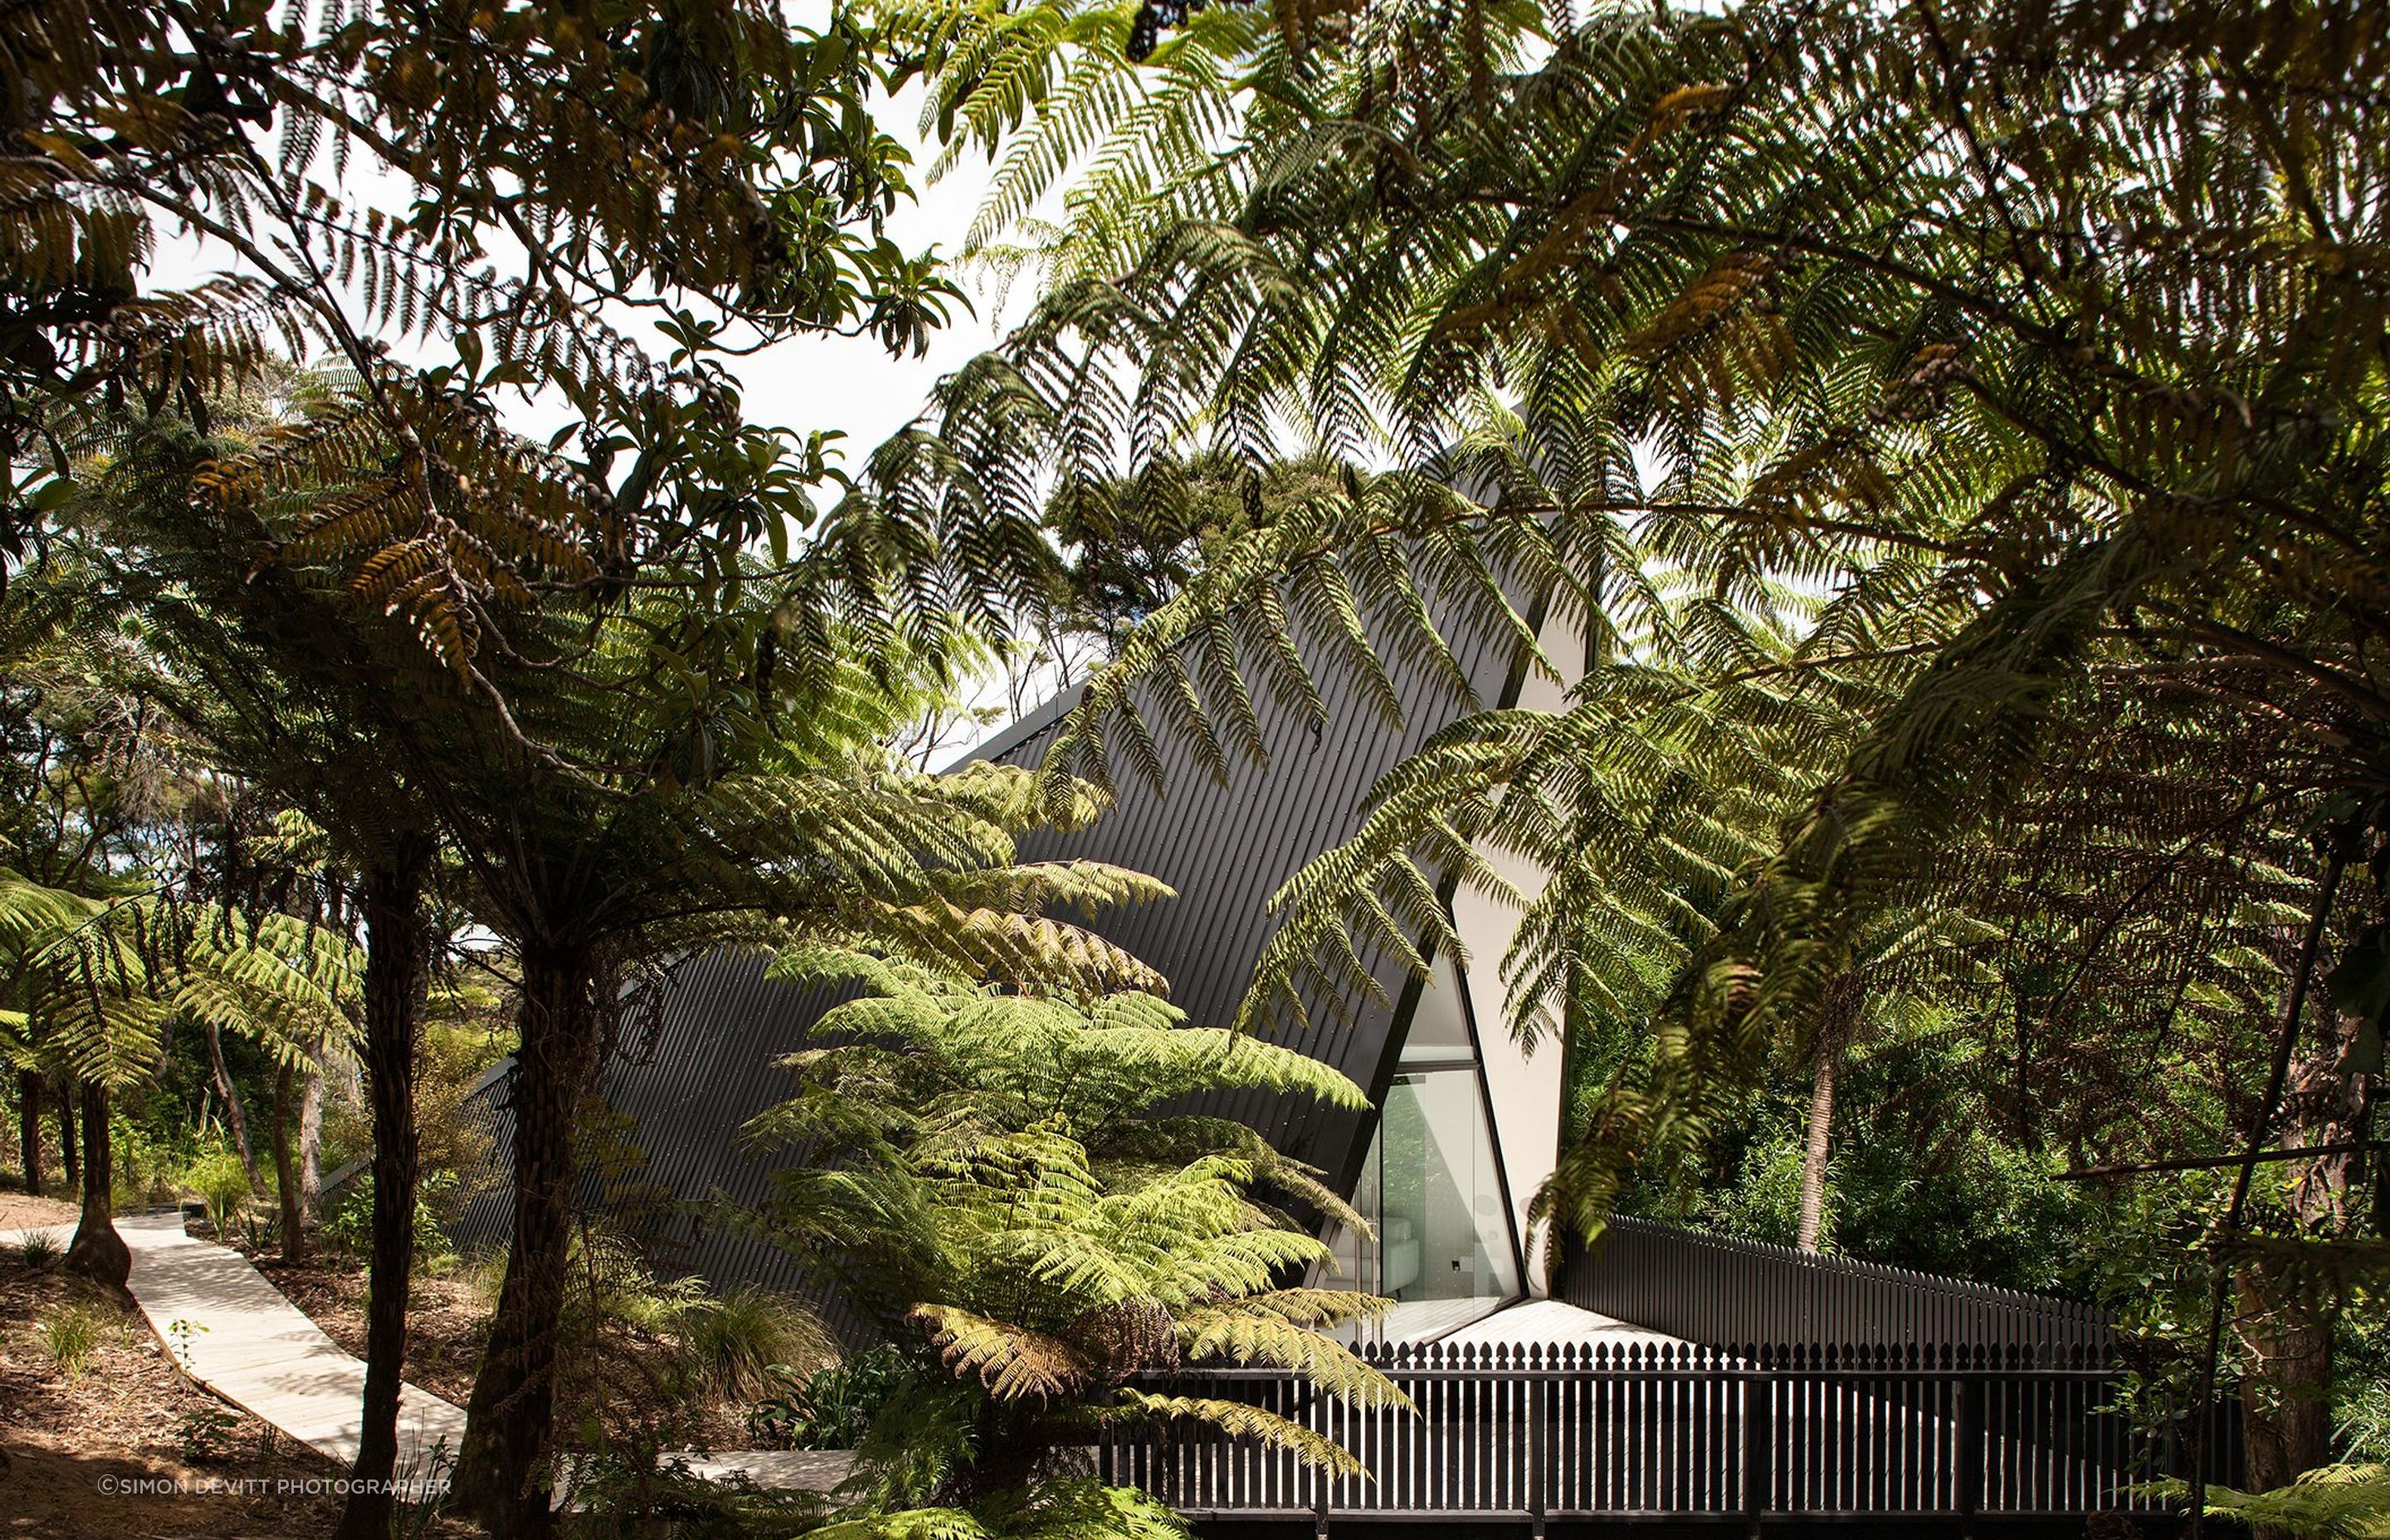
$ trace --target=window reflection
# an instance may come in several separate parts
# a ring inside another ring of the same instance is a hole
[[[1518,1290],[1500,1187],[1476,1073],[1471,1067],[1401,1073],[1388,1092],[1356,1203],[1377,1233],[1376,1256],[1364,1260],[1365,1287],[1402,1301],[1509,1297]]]
[[[1352,1203],[1370,1226],[1374,1239],[1340,1230],[1331,1237],[1334,1273],[1344,1285],[1394,1298],[1407,1320],[1418,1305],[1438,1323],[1452,1313],[1429,1302],[1499,1301],[1520,1293],[1517,1264],[1481,1078],[1459,977],[1448,960],[1438,959],[1411,1015]],[[1465,1311],[1447,1325],[1471,1318]]]

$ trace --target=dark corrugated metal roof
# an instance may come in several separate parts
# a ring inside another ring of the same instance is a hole
[[[1356,832],[1362,798],[1379,776],[1467,708],[1462,697],[1426,665],[1391,664],[1405,723],[1395,731],[1340,670],[1321,679],[1329,722],[1316,734],[1274,700],[1256,703],[1272,757],[1265,768],[1237,757],[1225,782],[1213,778],[1182,738],[1156,729],[1165,790],[1124,778],[1116,806],[1088,830],[1024,839],[1023,859],[1095,858],[1143,872],[1171,884],[1177,899],[1099,916],[1093,928],[1160,970],[1171,982],[1171,997],[1197,1025],[1223,1025],[1233,1018],[1274,923],[1266,901],[1302,865]],[[744,1204],[761,1200],[769,1186],[765,1163],[738,1145],[740,1125],[787,1094],[772,1059],[795,1048],[835,995],[766,982],[760,956],[726,954],[693,959],[675,971],[648,1050],[606,1065],[600,1092],[646,1154],[645,1179],[681,1200],[724,1194]],[[1368,1119],[1272,1094],[1241,1094],[1214,1098],[1204,1110],[1249,1123],[1288,1153],[1346,1178],[1358,1163]],[[1311,1030],[1277,1035],[1377,1090],[1396,1011],[1363,1001],[1338,1008],[1313,998]],[[787,1287],[797,1281],[786,1260],[767,1247],[725,1233],[696,1233],[681,1219],[665,1260],[720,1280],[749,1277]],[[1073,691],[1036,710],[974,755],[1025,765],[1037,764],[1077,695]],[[1457,636],[1454,649],[1480,704],[1503,698],[1515,675],[1515,650],[1504,638]],[[461,1241],[493,1243],[506,1235],[508,1199],[502,1190],[478,1200],[457,1227]],[[483,1092],[479,1111],[504,1160],[503,1084]],[[1377,969],[1391,996],[1400,988],[1399,966],[1387,959]]]

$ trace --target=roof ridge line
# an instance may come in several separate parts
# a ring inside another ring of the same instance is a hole
[[[1085,682],[1069,687],[1046,699],[992,738],[969,750],[942,768],[940,774],[950,774],[976,761],[996,761],[1061,720],[1079,703],[1086,687]]]

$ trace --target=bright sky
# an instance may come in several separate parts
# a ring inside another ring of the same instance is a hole
[[[847,467],[854,468],[868,451],[917,414],[937,379],[992,344],[996,337],[984,298],[972,291],[979,315],[959,308],[922,358],[893,358],[867,338],[799,339],[728,364],[744,387],[750,420],[797,430],[842,430]],[[917,130],[921,96],[918,86],[881,104],[877,115],[887,131],[915,153],[917,201],[900,208],[889,222],[890,237],[909,252],[935,245],[949,255],[958,250],[989,175],[984,160],[967,160],[935,187],[924,185],[934,152],[921,145]],[[181,289],[238,265],[230,252],[213,241],[165,232],[148,279],[158,289]],[[381,186],[360,175],[341,189],[353,207],[399,203],[407,196],[402,183]],[[556,409],[528,403],[514,417],[518,430],[543,436],[562,420]],[[496,265],[503,275],[508,266],[501,254]]]
[[[842,461],[856,469],[871,449],[919,414],[936,380],[996,341],[991,294],[966,274],[957,278],[977,311],[958,305],[922,357],[894,357],[868,338],[817,337],[793,340],[726,365],[743,387],[748,419],[796,431],[842,430]],[[887,233],[900,247],[914,253],[933,246],[948,256],[958,250],[990,175],[983,159],[966,159],[934,186],[926,177],[936,149],[922,144],[917,128],[922,96],[918,85],[880,104],[876,114],[884,128],[915,155],[915,199],[891,216]],[[238,266],[232,253],[216,242],[164,229],[148,282],[160,289],[182,289]],[[520,401],[508,414],[516,430],[543,438],[566,418],[560,402]],[[354,177],[340,192],[354,207],[401,204],[409,194],[402,182]],[[931,757],[940,764],[1002,725],[992,722],[953,724]],[[428,362],[455,356],[445,348],[418,344],[395,350]],[[639,322],[625,327],[662,355],[667,347]],[[1005,696],[999,682],[992,679],[979,703],[993,705]],[[790,11],[802,14],[809,0],[796,0]],[[495,264],[502,276],[508,268],[502,254]]]
[[[747,391],[746,407],[751,419],[803,432],[818,429],[844,429],[849,467],[917,414],[934,381],[996,341],[987,297],[971,292],[979,315],[958,310],[922,359],[892,359],[883,347],[865,338],[823,338],[793,340],[732,365]],[[887,131],[915,152],[917,202],[901,209],[890,221],[890,236],[901,248],[915,251],[934,244],[949,256],[958,250],[988,179],[986,162],[976,158],[961,162],[937,186],[925,185],[935,148],[921,145],[917,130],[921,97],[918,86],[882,106],[877,115]],[[976,286],[965,277],[967,293]]]

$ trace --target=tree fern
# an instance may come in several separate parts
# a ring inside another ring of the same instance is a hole
[[[2377,1464],[2346,1464],[2304,1471],[2295,1482],[2258,1494],[2214,1487],[2207,1494],[2206,1514],[2269,1533],[2319,1540],[2374,1540],[2390,1531],[2390,1469]],[[2179,1482],[2166,1483],[2167,1494],[2180,1497],[2187,1488]]]
[[[1226,556],[1085,699],[1059,762],[1095,775],[1154,769],[1153,731],[1191,734],[1217,764],[1245,711],[1237,685],[1190,689],[1185,648],[1223,623],[1303,636],[1310,667],[1376,681],[1379,652],[1422,646],[1417,615],[1386,604],[1373,648],[1353,645],[1356,574],[1389,533],[1484,571],[1483,541],[1537,556],[1519,591],[1548,593],[1602,645],[1633,633],[1633,563],[1597,565],[1618,528],[1731,609],[1786,586],[1820,600],[1813,635],[1778,667],[1791,701],[1849,658],[1883,657],[1867,729],[1744,881],[1717,937],[1648,978],[1677,1069],[1607,1135],[1624,1146],[1680,1123],[1714,1085],[1745,1081],[1781,1026],[1808,1019],[1856,944],[1945,874],[1953,846],[1991,855],[2044,815],[2071,743],[2103,745],[2104,813],[2157,828],[2217,781],[2130,776],[2161,738],[2103,733],[2126,690],[2151,689],[2186,730],[2218,731],[2212,764],[2255,764],[2269,850],[2329,808],[2379,807],[2384,701],[2368,658],[2382,645],[2380,359],[2346,340],[2378,335],[2390,294],[2358,254],[2379,233],[2390,175],[2360,88],[2382,39],[2345,5],[2125,21],[2098,6],[1987,4],[1959,7],[1747,5],[1693,16],[1607,6],[1574,18],[1381,6],[1308,59],[1302,87],[1254,107],[1202,193],[1163,184],[1100,215],[1127,247],[1049,290],[995,366],[958,373],[932,419],[957,454],[936,478],[996,501],[1031,462],[1064,484],[1137,476],[1216,444],[1253,461],[1316,444],[1394,465],[1368,494],[1317,502],[1297,545],[1275,531]],[[2226,964],[2164,914],[2164,880],[2114,894],[2127,914],[2075,931],[2076,941]],[[1348,912],[1367,944],[1402,951],[1436,928],[1433,889],[1394,869],[1394,884]],[[1742,643],[1688,606],[1645,660],[1725,687]],[[2332,746],[2303,769],[2195,700],[2285,701],[2280,730]],[[2379,917],[2334,922],[2347,982],[2373,979]],[[1224,179],[1240,189],[1231,219],[1202,200]],[[2182,859],[2205,866],[2237,836],[2219,832]],[[1325,927],[1301,940],[1347,969]],[[1006,481],[977,480],[983,455],[1002,455]],[[2273,865],[2311,881],[2310,857]]]
[[[1073,1440],[1124,1418],[1197,1419],[1349,1470],[1352,1457],[1304,1431],[1246,1408],[1136,1389],[1191,1360],[1279,1365],[1339,1396],[1370,1405],[1401,1402],[1393,1386],[1323,1331],[1371,1313],[1382,1303],[1346,1291],[1279,1288],[1282,1277],[1325,1261],[1324,1245],[1256,1200],[1254,1188],[1274,1183],[1306,1194],[1250,1129],[1201,1118],[1156,1116],[1162,1105],[1204,1090],[1266,1087],[1357,1107],[1360,1093],[1333,1071],[1291,1050],[1223,1031],[1189,1028],[1163,1002],[1140,994],[999,994],[913,967],[853,960],[866,993],[823,1017],[813,1046],[789,1060],[800,1094],[751,1123],[752,1142],[801,1152],[803,1163],[775,1175],[776,1195],[746,1222],[841,1283],[850,1300],[911,1349],[921,1375],[972,1389],[983,1465],[958,1488],[984,1495],[1060,1460]],[[840,965],[840,958],[788,956],[775,967],[786,977]]]

